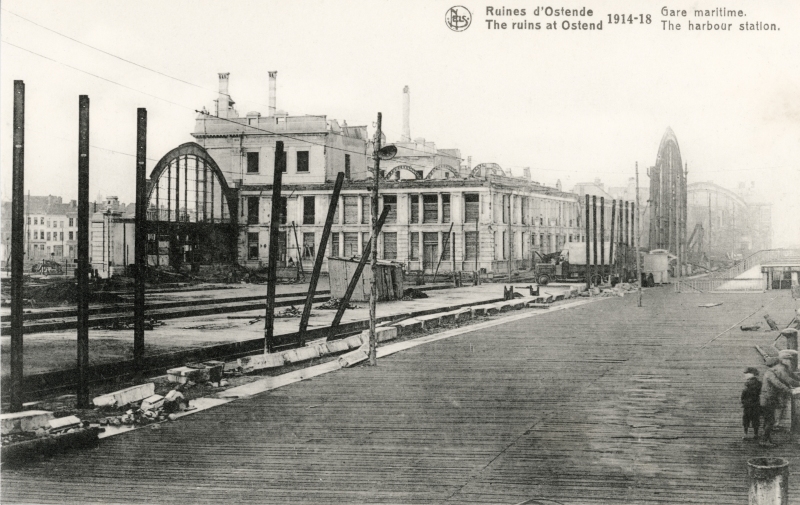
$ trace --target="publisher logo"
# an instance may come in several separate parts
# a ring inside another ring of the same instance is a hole
[[[446,25],[452,30],[458,32],[464,31],[470,26],[472,17],[470,12],[465,6],[454,6],[447,10],[445,21]]]

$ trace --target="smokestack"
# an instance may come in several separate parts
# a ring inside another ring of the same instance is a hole
[[[410,86],[406,85],[403,90],[403,119],[402,142],[411,142],[410,131],[410,98],[409,87]]]
[[[276,112],[276,81],[277,71],[269,71],[269,105],[268,116],[274,116]]]
[[[218,73],[219,81],[219,94],[217,106],[217,117],[228,117],[228,112],[230,105],[230,98],[228,86],[229,82],[229,73]]]

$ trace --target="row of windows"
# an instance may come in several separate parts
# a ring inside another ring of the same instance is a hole
[[[295,172],[300,173],[309,173],[310,169],[309,160],[309,151],[296,151],[296,159]],[[260,152],[247,152],[247,173],[250,174],[259,173],[260,169],[259,162],[260,164]],[[350,162],[350,155],[345,155],[345,175],[349,180]],[[282,172],[287,173],[287,167],[284,165]]]
[[[409,233],[409,259],[416,262],[422,255],[427,263],[438,262],[440,257],[439,248],[439,232],[422,232],[422,249],[420,249],[420,233]],[[370,239],[370,234],[366,232],[361,233],[362,248],[359,248],[359,232],[354,232],[341,232],[342,257],[349,258],[359,256]],[[382,258],[388,260],[397,260],[397,232],[383,232],[381,236],[383,253]],[[478,232],[465,232],[464,256],[465,260],[477,259],[478,251]],[[302,251],[301,258],[311,260],[315,258],[315,233],[303,233]],[[248,260],[259,260],[259,232],[248,232],[247,237]],[[287,249],[287,232],[283,232],[278,235],[278,261],[286,261]],[[340,233],[335,232],[330,235],[331,255],[339,256],[340,246]],[[452,244],[443,247],[442,261],[450,260]]]
[[[64,232],[48,232],[33,230],[33,240],[64,240]],[[74,240],[74,232],[70,231],[68,234],[68,240]],[[27,232],[27,238],[30,239],[31,237],[31,232],[29,229]]]
[[[29,215],[27,218],[27,225],[43,225],[46,227],[59,228],[64,228],[65,221],[50,220],[48,219],[45,223],[45,217],[40,218],[36,217],[31,218]],[[68,218],[68,226],[73,228],[74,224],[74,218]]]
[[[409,223],[449,223],[451,219],[451,195],[443,192],[440,205],[438,194],[409,195]],[[345,195],[342,199],[343,216],[335,221],[344,224],[369,224],[371,220],[371,198],[367,196]],[[464,220],[468,223],[480,221],[480,199],[478,193],[464,193]],[[303,224],[312,225],[316,223],[316,204],[314,196],[301,197],[303,201]],[[382,195],[383,206],[389,207],[385,223],[394,225],[397,221],[397,195]],[[260,197],[247,197],[247,225],[259,224],[259,209]],[[287,224],[287,198],[282,196],[279,205],[279,224]],[[508,223],[507,195],[503,195],[502,223]],[[558,226],[562,221],[558,219],[553,223],[546,223],[544,218],[540,217],[532,221],[542,226],[552,224]],[[529,218],[523,213],[522,224],[528,224]],[[528,198],[522,197],[522,208],[526,208]],[[574,221],[569,219],[569,227],[573,226]],[[359,199],[361,199],[361,212],[359,215]],[[576,226],[580,226],[580,220],[578,220]]]

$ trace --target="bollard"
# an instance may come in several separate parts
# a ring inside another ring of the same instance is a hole
[[[786,338],[787,349],[798,351],[798,330],[791,328],[786,328],[779,333]]]
[[[789,476],[788,461],[782,458],[775,458],[759,457],[750,459],[747,463],[750,482],[749,495],[749,505],[788,505],[788,480]]]

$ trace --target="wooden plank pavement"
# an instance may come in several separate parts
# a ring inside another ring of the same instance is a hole
[[[642,309],[636,307],[636,295],[604,300],[558,313],[547,313],[417,347],[380,360],[378,368],[362,367],[343,370],[189,417],[156,430],[145,429],[104,441],[97,450],[67,454],[2,473],[2,502],[205,503],[513,503],[536,498],[568,504],[648,503],[746,503],[747,497],[746,459],[765,453],[756,443],[742,442],[739,399],[744,367],[762,364],[752,345],[770,342],[775,334],[734,330],[715,338],[718,334],[768,302],[766,309],[779,323],[788,323],[795,304],[787,292],[740,295],[677,295],[664,288],[647,291]],[[766,453],[789,458],[793,473],[800,472],[799,447],[788,442]],[[799,478],[793,476],[790,483],[795,503],[800,502]],[[742,323],[762,321],[763,309]],[[696,305],[718,301],[723,305],[705,309]]]

